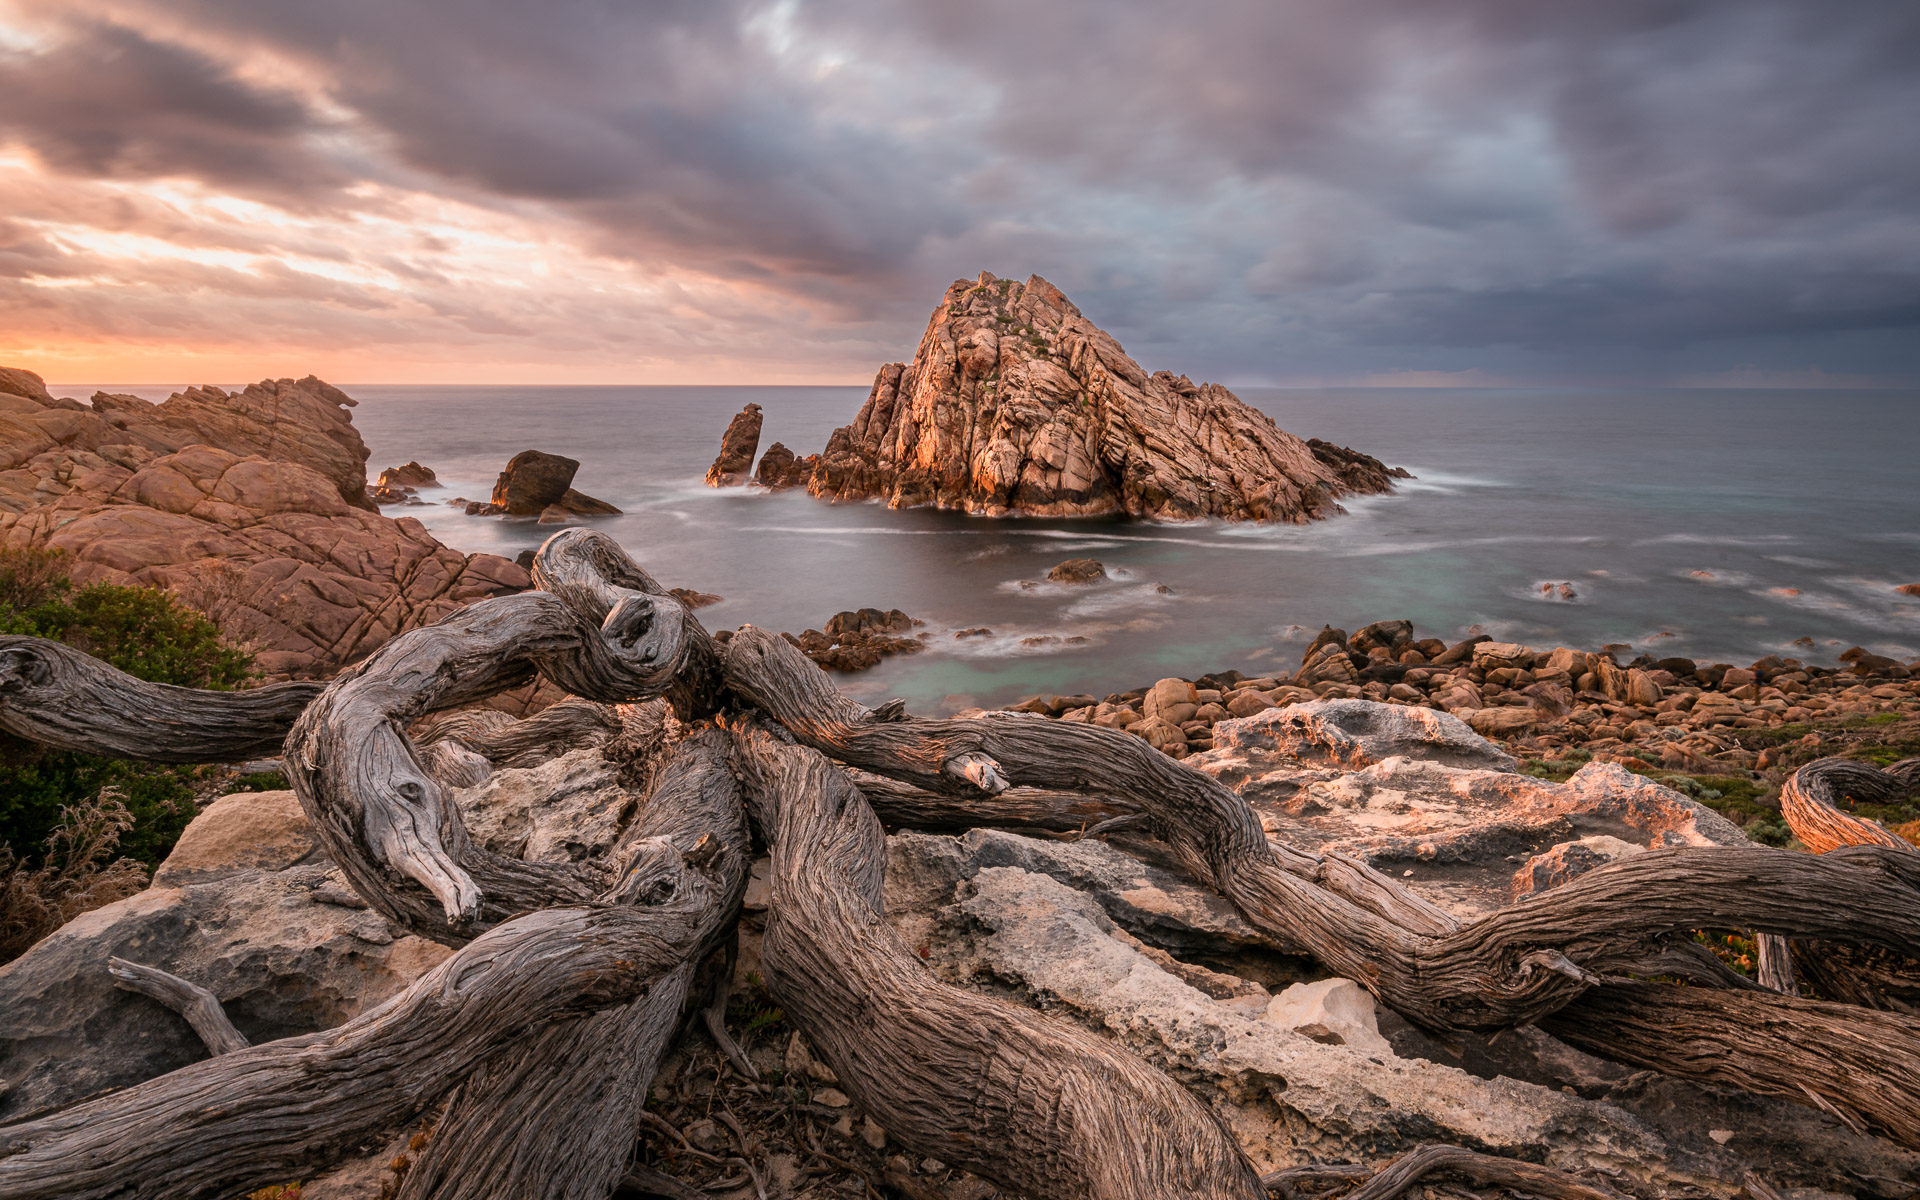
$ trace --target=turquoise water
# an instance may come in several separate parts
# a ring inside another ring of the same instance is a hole
[[[1920,600],[1893,589],[1920,576],[1920,392],[1770,391],[1243,390],[1288,431],[1349,444],[1417,474],[1394,495],[1348,501],[1346,514],[1311,526],[1150,525],[1121,521],[989,520],[933,511],[826,505],[800,494],[708,489],[700,481],[728,418],[749,400],[766,409],[762,448],[779,439],[800,454],[816,451],[864,400],[863,388],[359,386],[355,420],[373,451],[369,473],[414,458],[436,469],[451,495],[483,499],[511,454],[532,447],[580,459],[577,487],[626,510],[597,522],[665,582],[727,597],[701,614],[711,629],[747,622],[798,632],[847,607],[899,607],[927,622],[930,650],[842,681],[862,697],[903,696],[922,713],[1048,691],[1108,691],[1224,667],[1255,673],[1296,664],[1305,641],[1324,622],[1352,629],[1376,618],[1412,618],[1420,634],[1453,640],[1475,629],[1536,645],[1625,643],[1657,653],[1742,662],[1776,651],[1823,663],[1853,643],[1908,660],[1920,654]],[[470,517],[439,503],[385,511],[417,517],[451,546],[513,555],[552,532],[529,521]],[[1115,578],[1084,589],[1038,583],[1056,561],[1098,557]],[[1571,583],[1574,600],[1541,595],[1542,583]],[[981,625],[994,636],[957,641],[954,630]]]

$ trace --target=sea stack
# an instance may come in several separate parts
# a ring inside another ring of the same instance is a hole
[[[723,435],[721,450],[705,475],[706,483],[714,487],[734,486],[745,483],[750,475],[762,430],[763,418],[761,405],[749,402],[729,423]]]
[[[883,366],[856,420],[833,434],[808,484],[811,494],[838,502],[882,498],[890,507],[935,506],[988,515],[1102,516],[1302,522],[1338,512],[1338,497],[1388,491],[1397,472],[1365,454],[1288,434],[1225,388],[1160,371],[1149,375],[1053,285],[1036,275],[1021,284],[982,273],[976,281],[956,281],[935,310],[912,363]]]

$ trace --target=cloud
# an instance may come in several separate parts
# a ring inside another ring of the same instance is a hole
[[[384,354],[442,366],[480,347],[547,341],[613,372],[642,341],[650,364],[721,364],[854,378],[908,351],[944,283],[980,270],[1048,275],[1151,365],[1246,381],[1357,379],[1402,372],[1526,381],[1707,378],[1735,369],[1920,382],[1920,160],[1906,151],[1920,95],[1920,8],[1876,3],[1820,8],[1779,0],[1542,5],[1514,0],[1212,0],[1176,9],[1148,1],[704,0],[266,4],[253,0],[0,0],[0,138],[24,165],[0,174],[0,276],[12,281],[0,317],[73,336],[141,338],[183,337],[149,300],[173,286],[294,353],[364,336]]]

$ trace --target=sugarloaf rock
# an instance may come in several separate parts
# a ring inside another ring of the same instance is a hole
[[[1377,460],[1355,451],[1297,438],[1217,384],[1194,384],[1184,376],[1146,372],[1054,286],[1036,275],[1021,284],[982,273],[976,281],[956,281],[932,316],[912,363],[884,366],[855,422],[834,432],[808,484],[811,494],[838,502],[882,498],[891,507],[936,506],[995,516],[1018,514],[1301,522],[1332,514],[1341,496],[1388,491],[1393,473]]]

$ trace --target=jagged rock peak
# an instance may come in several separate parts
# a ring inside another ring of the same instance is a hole
[[[1161,371],[1150,375],[1053,285],[1037,275],[1020,284],[983,272],[976,281],[956,281],[936,308],[912,363],[884,366],[854,423],[834,432],[808,486],[813,495],[835,500],[885,499],[891,507],[932,505],[996,516],[1016,514],[1079,516],[1118,514],[1173,520],[1205,518],[1298,522],[1332,514],[1340,495],[1389,491],[1391,472],[1376,459],[1339,447],[1303,442],[1223,388]]]

